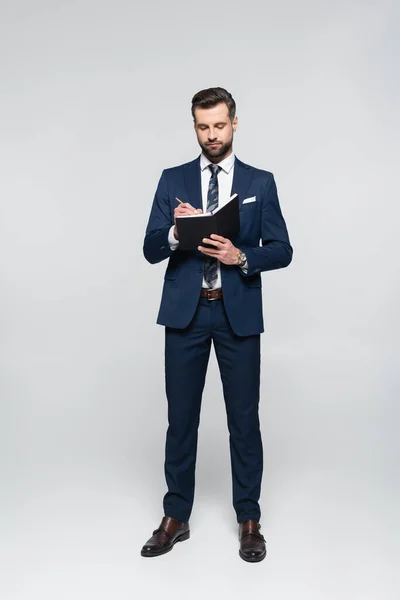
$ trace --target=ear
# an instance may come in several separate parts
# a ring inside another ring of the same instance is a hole
[[[235,116],[232,122],[234,132],[235,131],[236,131],[238,124],[238,120],[237,116]]]

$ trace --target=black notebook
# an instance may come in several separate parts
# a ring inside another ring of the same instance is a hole
[[[176,217],[176,224],[179,241],[179,248],[182,250],[196,250],[198,246],[213,247],[202,242],[202,238],[209,238],[212,233],[216,234],[232,240],[239,232],[240,227],[239,210],[239,196],[235,193],[226,204],[217,208],[212,213],[203,213],[196,215],[192,215]]]

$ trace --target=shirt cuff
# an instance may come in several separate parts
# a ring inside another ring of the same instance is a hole
[[[242,271],[246,274],[247,274],[248,268],[248,263],[246,259],[246,262],[240,267]]]
[[[170,248],[172,251],[177,249],[179,245],[179,240],[176,240],[175,236],[174,235],[174,227],[176,226],[172,225],[169,231],[168,237],[168,241]]]

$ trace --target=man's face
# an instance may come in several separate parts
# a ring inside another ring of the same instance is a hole
[[[194,126],[198,141],[204,154],[211,162],[215,163],[219,162],[229,155],[232,151],[233,133],[236,129],[237,125],[237,117],[232,121],[230,120],[227,106],[224,102],[208,109],[196,108],[195,113]]]

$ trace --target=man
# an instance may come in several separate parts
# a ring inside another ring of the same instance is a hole
[[[200,90],[192,99],[192,114],[198,142],[202,150],[202,155],[189,163],[163,170],[154,199],[144,241],[144,256],[152,264],[169,258],[157,322],[165,327],[165,368],[169,426],[167,431],[165,453],[165,475],[168,490],[163,501],[164,515],[160,525],[142,548],[141,556],[158,556],[172,549],[175,543],[190,538],[189,522],[194,496],[197,441],[201,402],[211,344],[213,342],[220,371],[228,420],[233,490],[233,504],[236,514],[240,544],[239,556],[246,561],[257,562],[266,556],[265,539],[261,533],[259,500],[263,466],[263,452],[258,413],[260,374],[260,335],[263,331],[261,272],[286,267],[292,260],[292,251],[284,219],[281,212],[273,173],[247,166],[232,153],[233,135],[237,128],[236,106],[231,94],[221,87]],[[195,251],[180,251],[175,217],[210,211],[226,203],[234,192],[239,195],[240,211],[240,232],[233,241],[213,234]]]

